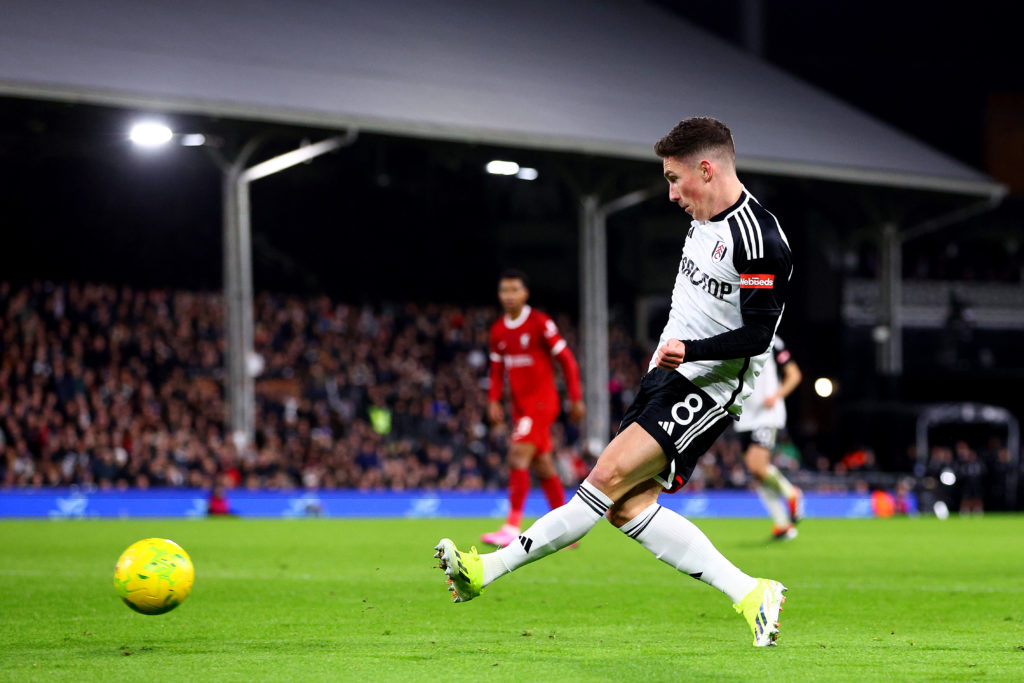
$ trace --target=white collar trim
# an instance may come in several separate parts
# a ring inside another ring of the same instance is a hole
[[[503,317],[505,326],[509,329],[515,329],[521,326],[526,321],[529,316],[532,308],[527,304],[523,308],[518,318],[512,320],[507,314]]]

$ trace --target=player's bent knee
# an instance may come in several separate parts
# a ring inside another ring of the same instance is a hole
[[[610,498],[614,501],[617,496],[615,494],[622,489],[625,479],[625,473],[615,466],[600,467],[600,461],[597,466],[588,476],[586,481]]]
[[[620,528],[636,516],[634,515],[631,509],[627,509],[626,507],[614,506],[605,514],[608,520],[615,528]]]
[[[660,485],[649,485],[644,484],[634,488],[631,492],[610,507],[606,515],[609,522],[616,528],[620,528],[643,513],[649,507],[657,501]]]

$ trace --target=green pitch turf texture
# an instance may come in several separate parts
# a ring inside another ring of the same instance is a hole
[[[989,516],[979,519],[806,520],[796,542],[772,545],[762,542],[768,528],[765,520],[696,520],[720,549],[747,572],[779,579],[790,587],[778,648],[754,649],[746,624],[719,592],[671,569],[603,522],[575,550],[566,550],[500,580],[471,603],[453,605],[431,553],[442,534],[469,546],[494,520],[385,520],[3,521],[0,530],[0,680],[347,680],[536,681],[581,680],[631,681],[774,680],[1024,680],[1024,517]],[[187,602],[168,614],[150,617],[134,613],[118,600],[111,582],[115,560],[128,544],[151,535],[172,538],[189,551],[196,568],[196,584]]]

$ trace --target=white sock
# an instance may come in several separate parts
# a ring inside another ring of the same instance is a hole
[[[756,488],[757,493],[769,514],[774,526],[778,528],[784,528],[789,527],[791,523],[788,508],[784,503],[778,492],[763,485],[759,484]]]
[[[501,576],[529,563],[546,556],[580,539],[604,516],[612,502],[608,497],[585,481],[580,486],[575,495],[564,505],[552,510],[540,518],[531,526],[520,534],[519,538],[510,545],[495,552],[481,555],[484,573],[483,586],[488,585]]]
[[[719,552],[705,535],[692,523],[680,515],[655,503],[648,507],[635,518],[619,529],[636,540],[659,559],[681,571],[714,587],[724,593],[735,603],[739,603],[757,584],[757,580],[742,572]]]
[[[778,491],[784,498],[792,498],[796,493],[795,488],[775,466],[769,464],[766,468],[765,475],[762,484],[769,488]]]

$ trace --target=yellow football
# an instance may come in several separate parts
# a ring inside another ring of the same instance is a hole
[[[148,538],[132,544],[121,555],[115,567],[114,584],[118,594],[128,607],[143,614],[153,615],[166,613],[185,601],[191,591],[194,580],[194,568],[188,553],[176,543],[168,539]]]

